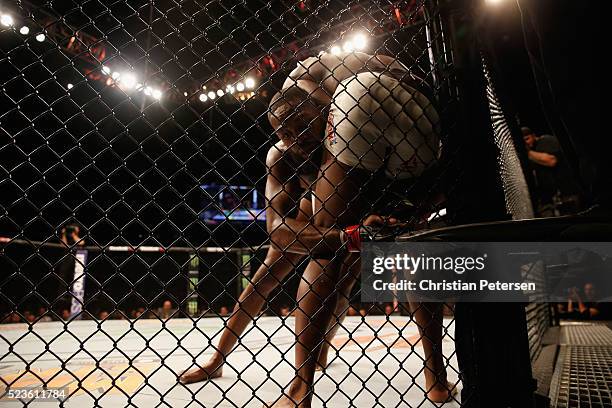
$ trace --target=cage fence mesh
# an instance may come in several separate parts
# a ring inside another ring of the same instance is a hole
[[[0,374],[3,399],[10,388],[67,387],[66,404],[157,406],[257,406],[284,397],[320,405],[367,406],[416,406],[444,398],[459,403],[454,391],[460,380],[453,349],[452,305],[361,304],[356,276],[359,259],[345,251],[350,225],[377,226],[377,234],[390,236],[398,232],[367,217],[392,215],[417,230],[452,223],[452,215],[443,213],[445,187],[453,184],[444,144],[450,134],[457,95],[453,85],[451,52],[437,1],[199,1],[89,1],[3,1],[0,11],[1,129],[0,304]],[[297,383],[314,384],[314,393],[292,393],[289,380],[298,369]],[[322,348],[333,368],[311,378]],[[195,377],[214,377],[223,373],[223,380],[187,385]],[[441,366],[448,376],[448,385],[434,381]],[[424,354],[419,344],[429,343],[434,352]],[[195,371],[181,381],[176,380],[189,368]]]

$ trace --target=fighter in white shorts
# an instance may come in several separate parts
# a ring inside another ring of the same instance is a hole
[[[336,286],[346,278],[338,274],[359,261],[359,242],[358,227],[371,206],[363,192],[375,173],[382,170],[390,180],[416,178],[437,159],[439,151],[439,118],[431,96],[426,96],[426,85],[412,75],[405,66],[391,57],[358,53],[334,55],[325,53],[301,62],[285,81],[283,88],[271,101],[268,117],[277,135],[293,155],[307,161],[321,161],[319,176],[313,188],[316,204],[314,214],[308,222],[285,221],[277,226],[270,242],[281,251],[306,253],[312,257],[298,289],[299,306],[296,310],[296,374],[285,394],[275,402],[274,407],[310,407],[316,360],[329,327],[333,326],[334,315],[340,294]],[[422,305],[414,304],[415,318],[421,329],[425,354],[427,396],[434,401],[445,401],[454,394],[446,379],[446,373],[441,350],[441,314],[438,306],[429,311]],[[331,256],[322,256],[321,246],[331,250]],[[338,236],[337,229],[345,230]]]

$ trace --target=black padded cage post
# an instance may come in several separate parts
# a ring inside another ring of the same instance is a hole
[[[534,217],[522,166],[525,162],[517,155],[517,125],[510,120],[512,116],[496,95],[494,68],[488,62],[489,56],[481,41],[482,1],[455,1],[446,3],[449,33],[453,51],[453,60],[460,103],[456,136],[450,143],[458,143],[455,160],[462,171],[455,194],[448,197],[453,218],[457,224],[462,224]],[[481,407],[493,400],[497,406],[520,408],[533,406],[535,386],[531,370],[525,310],[522,304],[480,304],[458,303],[455,308],[457,353],[463,381],[462,407]],[[498,393],[499,384],[509,387],[513,393]],[[501,317],[504,324],[492,326]],[[496,240],[494,235],[483,239]]]

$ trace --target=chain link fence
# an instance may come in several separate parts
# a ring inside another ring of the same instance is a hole
[[[466,148],[458,118],[462,111],[453,50],[446,6],[434,1],[228,1],[170,0],[120,2],[100,0],[33,3],[24,0],[2,2],[0,34],[2,83],[0,127],[1,194],[0,375],[5,400],[10,390],[58,388],[66,392],[61,406],[80,403],[95,406],[264,406],[424,406],[445,401],[460,407],[452,305],[410,303],[361,303],[359,293],[359,241],[366,236],[389,239],[403,233],[466,222]],[[490,86],[488,107],[483,91],[480,107],[493,117],[492,162],[499,172],[491,176],[500,192],[505,187],[508,213],[520,219],[532,215],[524,181],[507,126],[499,126],[503,113]],[[32,395],[11,402],[31,403]]]

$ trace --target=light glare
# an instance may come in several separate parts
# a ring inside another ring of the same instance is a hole
[[[14,21],[13,20],[12,16],[11,16],[7,14],[4,14],[0,16],[0,23],[4,26],[8,27],[12,26]]]
[[[237,91],[240,92],[244,91],[245,87],[243,83],[238,83],[236,86]]]
[[[42,42],[45,41],[45,35],[41,33],[39,34],[35,37],[38,42]]]
[[[255,82],[253,78],[249,77],[245,79],[245,84],[246,88],[251,89],[255,87]]]
[[[136,84],[136,78],[133,74],[129,73],[127,73],[120,76],[121,78],[120,80],[122,85],[126,88],[130,89],[134,87]]]
[[[24,26],[22,28],[21,26],[20,33],[23,35],[28,35],[30,31],[29,28],[30,27]]]
[[[212,91],[210,91],[209,93],[208,91],[208,95],[207,93],[209,99],[214,100],[216,98],[216,94]]]
[[[365,48],[367,44],[367,40],[364,34],[358,34],[353,37],[352,43],[354,44],[355,49],[360,50],[361,50]]]
[[[341,48],[338,46],[334,46],[331,48],[331,52],[333,55],[337,55],[341,53]]]
[[[203,93],[199,95],[199,100],[202,102],[206,102],[208,99],[207,95]]]
[[[352,52],[354,50],[354,46],[352,42],[350,41],[348,41],[344,44],[343,49],[346,52]]]
[[[153,97],[158,100],[161,99],[162,95],[162,92],[159,90],[154,90],[153,93]]]

